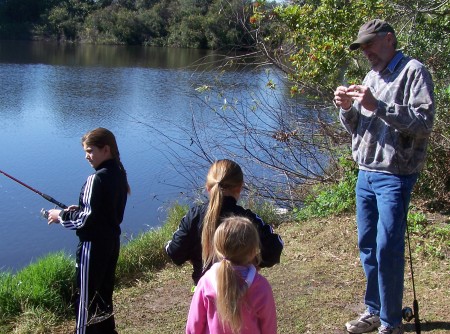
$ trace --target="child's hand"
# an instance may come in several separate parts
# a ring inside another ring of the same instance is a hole
[[[52,210],[48,210],[48,225],[51,225],[53,223],[59,223],[59,215],[61,211],[62,210],[56,209],[50,209]]]

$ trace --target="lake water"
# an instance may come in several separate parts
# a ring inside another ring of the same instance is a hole
[[[207,55],[209,61],[216,59],[215,55],[207,51],[136,47],[98,46],[62,46],[41,43],[0,41],[0,143],[0,169],[36,189],[67,205],[77,204],[80,188],[92,170],[84,158],[80,138],[86,131],[101,126],[112,130],[116,135],[123,163],[128,173],[132,193],[129,198],[122,227],[124,242],[139,233],[161,225],[165,218],[167,206],[175,201],[183,202],[199,193],[207,169],[191,170],[188,176],[180,172],[176,160],[195,160],[190,151],[179,145],[171,146],[174,139],[189,149],[190,134],[181,132],[179,125],[191,124],[192,110],[207,108],[195,94],[195,74],[217,75],[213,66],[202,68],[191,66]],[[42,208],[51,209],[53,204],[0,173],[0,270],[17,270],[49,252],[63,250],[70,254],[74,253],[77,242],[76,234],[57,225],[48,226],[39,213]],[[239,91],[239,83],[256,82],[265,74],[262,68],[260,71],[247,71],[238,76],[234,74],[230,77]]]

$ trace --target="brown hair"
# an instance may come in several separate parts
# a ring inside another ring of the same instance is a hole
[[[82,145],[93,146],[97,147],[101,149],[107,145],[109,146],[112,158],[116,160],[119,165],[120,169],[124,172],[126,178],[126,171],[120,159],[120,155],[117,143],[114,134],[109,130],[105,128],[100,127],[90,131],[83,135],[81,141]],[[127,180],[127,191],[130,195],[131,190]]]
[[[224,193],[235,190],[243,185],[243,174],[239,165],[231,160],[224,159],[217,161],[211,166],[207,175],[206,183],[206,187],[209,191],[209,204],[203,222],[201,242],[202,246],[202,256],[204,268],[208,268],[212,264],[214,256],[213,241],[214,232],[215,232],[220,223],[220,214],[223,201]]]
[[[221,260],[216,274],[217,284],[217,294],[216,305],[219,318],[223,325],[227,325],[234,333],[238,333],[242,327],[241,310],[242,300],[248,288],[244,278],[243,278],[233,269],[233,265],[240,265],[245,266],[259,261],[260,239],[256,228],[250,220],[244,217],[235,216],[224,219],[223,223],[218,227],[214,236],[214,245],[217,256]]]

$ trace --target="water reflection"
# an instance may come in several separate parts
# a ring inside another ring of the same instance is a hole
[[[97,66],[117,68],[118,67],[144,67],[158,69],[173,69],[189,67],[195,64],[201,64],[197,61],[204,57],[208,56],[208,61],[213,62],[221,59],[224,57],[207,50],[166,48],[133,46],[100,45],[78,44],[59,44],[55,42],[2,41],[0,41],[0,62],[4,63],[25,64],[45,64],[57,66],[74,66],[93,67]]]
[[[276,90],[268,88],[268,75],[264,68],[239,67],[240,71],[223,71],[215,61],[223,58],[208,51],[139,47],[99,46],[0,41],[0,115],[2,127],[0,142],[1,169],[67,205],[76,204],[81,186],[92,171],[84,158],[79,138],[87,131],[100,126],[111,129],[116,136],[121,153],[122,162],[127,170],[132,193],[128,202],[122,227],[124,241],[141,232],[160,226],[164,220],[167,206],[175,201],[197,198],[212,160],[226,158],[236,159],[243,168],[246,180],[271,180],[275,186],[260,190],[274,192],[285,186],[285,175],[274,175],[251,159],[257,155],[269,161],[275,153],[280,162],[290,168],[306,156],[301,152],[285,154],[285,146],[271,137],[284,124],[294,127],[300,126],[303,132],[309,131],[308,115],[315,116],[315,111],[303,110],[300,102],[287,98],[289,92],[282,80],[270,79]],[[0,268],[19,268],[47,253],[63,249],[72,254],[77,241],[75,234],[55,225],[49,228],[39,214],[41,208],[51,208],[50,204],[40,197],[0,175]],[[195,89],[201,86],[209,86],[206,94],[200,96]],[[317,162],[311,160],[304,163],[309,168]],[[203,68],[198,65],[205,61],[206,56],[208,60]],[[207,152],[208,157],[203,156],[202,149]],[[291,164],[290,157],[298,160]]]
[[[173,138],[189,148],[190,139],[185,130],[189,129],[193,111],[202,112],[202,117],[206,122],[214,116],[195,96],[195,85],[200,84],[202,79],[195,76],[202,70],[190,65],[207,55],[212,60],[221,58],[205,51],[139,47],[96,46],[88,45],[62,45],[46,43],[0,41],[0,115],[2,127],[0,142],[1,169],[41,191],[68,205],[76,203],[81,186],[92,171],[84,159],[80,138],[87,130],[100,126],[111,129],[117,137],[123,163],[128,172],[132,192],[127,207],[123,224],[124,240],[137,233],[160,225],[165,216],[165,209],[170,201],[183,201],[188,188],[191,196],[196,190],[189,187],[194,182],[202,186],[207,169],[192,170],[192,179],[201,174],[202,179],[188,180],[166,158],[171,156],[196,158],[180,146],[170,147],[170,142]],[[50,208],[51,204],[35,194],[0,175],[0,268],[19,268],[47,253],[63,249],[72,254],[77,241],[75,234],[57,226],[49,228],[39,215],[40,208]],[[235,83],[236,93],[246,81],[258,88],[261,72],[249,72],[238,77],[231,73],[224,73],[224,80]],[[211,76],[217,75],[218,71],[208,71]]]

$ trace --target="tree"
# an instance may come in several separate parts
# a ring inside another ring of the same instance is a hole
[[[358,53],[349,52],[348,45],[353,39],[360,25],[370,19],[377,17],[383,18],[395,25],[400,43],[406,53],[420,60],[431,70],[435,82],[436,104],[437,114],[429,152],[428,164],[420,180],[418,193],[442,200],[448,197],[450,189],[450,159],[449,124],[450,32],[450,1],[352,1],[326,0],[324,1],[300,1],[271,8],[263,1],[259,2],[254,15],[255,28],[253,35],[261,51],[270,62],[285,72],[291,83],[291,91],[294,95],[301,92],[319,96],[325,101],[324,109],[331,104],[332,92],[337,85],[360,81],[368,69],[367,64]],[[272,27],[271,32],[263,29],[268,25]]]
[[[190,144],[184,144],[183,138],[172,138],[174,142],[184,146],[197,159],[185,171],[189,176],[199,160],[209,163],[219,156],[226,156],[253,166],[256,172],[250,176],[249,185],[260,195],[282,201],[289,199],[292,206],[296,206],[312,188],[310,184],[337,183],[343,175],[350,175],[342,169],[341,159],[351,160],[348,153],[349,139],[337,122],[336,109],[332,103],[334,88],[341,84],[360,82],[369,68],[359,53],[350,52],[348,47],[362,24],[375,17],[386,19],[396,27],[399,40],[406,53],[418,58],[431,70],[435,81],[437,113],[434,132],[432,136],[427,167],[422,175],[417,192],[430,198],[445,200],[450,192],[449,91],[450,42],[449,29],[450,1],[365,1],[325,0],[321,1],[301,1],[284,4],[276,4],[259,1],[249,5],[248,11],[254,11],[249,18],[236,10],[236,22],[244,22],[243,27],[256,44],[256,51],[244,57],[232,55],[222,67],[215,65],[219,72],[214,79],[196,79],[201,101],[210,107],[214,117],[200,115],[193,110],[192,125],[183,127],[184,133],[190,137]],[[251,83],[236,90],[232,80],[225,80],[233,66],[240,65],[239,72],[249,68],[249,62],[256,69],[263,67],[268,69],[264,85]],[[253,103],[244,105],[241,98],[242,94],[252,95]],[[220,130],[225,127],[236,135],[223,138]],[[288,87],[292,100],[285,99],[280,87]]]
[[[67,0],[63,1],[49,0],[46,4],[41,11],[38,19],[35,20],[29,28],[29,33],[33,34],[34,38],[56,39],[58,41],[66,41],[64,40],[76,41],[79,37],[83,29],[84,21],[88,14],[96,8],[97,4],[92,0]]]

